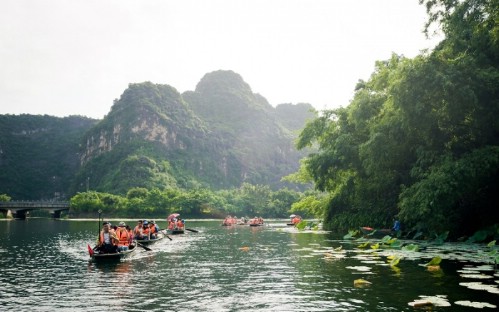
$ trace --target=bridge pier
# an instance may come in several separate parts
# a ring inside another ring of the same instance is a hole
[[[8,209],[1,209],[2,214],[4,218],[11,218],[13,217],[11,211]]]

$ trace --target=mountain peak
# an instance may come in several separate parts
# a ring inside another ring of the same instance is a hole
[[[209,92],[214,93],[222,92],[223,93],[236,91],[245,93],[252,94],[251,88],[243,79],[240,75],[231,70],[218,70],[205,74],[197,85],[195,91],[201,93]]]

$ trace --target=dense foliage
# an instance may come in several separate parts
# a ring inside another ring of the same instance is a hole
[[[390,226],[394,217],[400,218],[406,230],[415,229],[429,233],[450,230],[453,235],[470,234],[475,230],[498,221],[499,187],[499,66],[499,2],[495,0],[429,1],[420,1],[428,7],[429,25],[437,21],[446,37],[431,53],[424,53],[412,60],[395,54],[388,61],[378,62],[370,79],[358,82],[354,98],[348,107],[328,111],[308,124],[300,136],[298,147],[317,145],[320,151],[309,155],[304,163],[318,190],[327,191],[330,196],[326,213],[326,228],[339,230],[366,225],[381,227]]]
[[[5,193],[17,200],[30,200],[51,199],[69,197],[68,187],[71,183],[79,166],[79,159],[80,141],[86,131],[92,127],[96,122],[95,120],[79,116],[73,116],[62,118],[49,116],[21,115],[0,115],[0,192]]]
[[[95,217],[99,210],[108,217],[113,216],[140,218],[144,217],[157,218],[164,218],[171,213],[179,213],[185,217],[210,217],[221,218],[227,215],[252,217],[256,216],[269,217],[283,217],[287,215],[292,204],[297,201],[302,194],[285,188],[277,191],[271,191],[268,186],[258,185],[253,185],[245,183],[240,188],[228,190],[214,191],[204,188],[199,188],[184,190],[177,188],[168,188],[164,190],[140,188],[133,188],[128,191],[126,196],[122,196],[93,191],[77,193],[71,200],[71,209],[70,214],[75,217],[80,217],[84,216]]]

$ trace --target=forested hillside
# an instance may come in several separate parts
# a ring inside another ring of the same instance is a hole
[[[80,164],[79,160],[80,142],[85,132],[93,126],[98,121],[86,117],[76,116],[61,118],[44,115],[45,116],[23,115],[18,116],[10,115],[0,115],[0,193],[7,194],[14,199],[34,200],[45,199],[67,198],[70,194],[68,194],[68,185],[72,182]]]
[[[304,164],[319,189],[330,193],[325,216],[327,228],[339,230],[366,225],[377,227],[389,227],[395,217],[401,220],[405,230],[421,231],[427,234],[449,231],[453,235],[471,234],[477,229],[499,222],[499,24],[498,1],[443,1],[421,1],[428,7],[430,25],[439,25],[446,37],[435,50],[412,59],[394,54],[389,60],[377,62],[375,70],[368,81],[360,81],[357,85],[354,99],[348,107],[328,111],[308,125],[300,135],[299,147],[318,144],[319,152],[308,156]]]
[[[262,96],[252,93],[251,89],[238,74],[231,71],[217,71],[206,75],[199,83],[195,91],[187,92],[182,95],[173,87],[149,82],[131,84],[114,104],[105,118],[99,121],[78,117],[59,118],[47,116],[1,116],[0,194],[6,194],[15,199],[51,199],[55,197],[67,199],[78,192],[89,190],[124,195],[132,188],[159,189],[193,189],[202,188],[216,190],[238,188],[244,183],[267,185],[275,189],[283,185],[281,178],[297,169],[304,152],[299,152],[294,145],[299,129],[303,128],[307,119],[311,119],[317,115],[310,104],[288,105],[285,114],[272,107]]]

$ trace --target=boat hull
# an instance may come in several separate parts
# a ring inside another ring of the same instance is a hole
[[[143,245],[149,245],[157,242],[162,240],[165,237],[163,233],[158,233],[157,236],[158,237],[154,239],[150,239],[142,240],[136,239],[135,241]]]
[[[172,235],[184,234],[185,232],[184,230],[180,230],[176,229],[178,230],[167,230],[167,234]]]
[[[129,246],[129,250],[115,253],[106,253],[102,254],[97,251],[95,247],[94,248],[94,252],[92,256],[91,257],[92,261],[96,262],[107,261],[120,261],[120,260],[128,257],[136,251],[137,247],[137,245],[135,241],[133,244]]]

